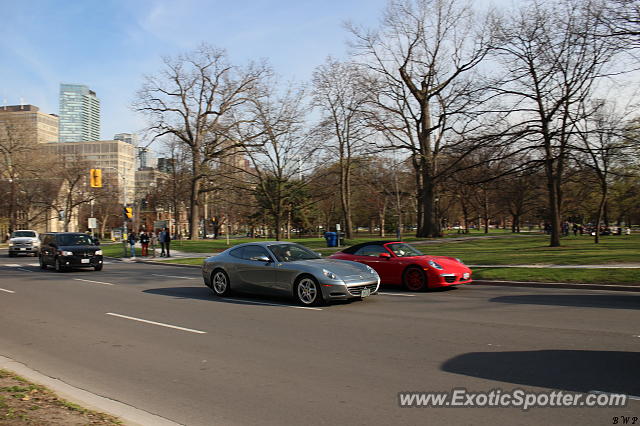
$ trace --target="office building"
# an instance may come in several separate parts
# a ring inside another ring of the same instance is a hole
[[[49,152],[60,157],[68,162],[85,162],[87,166],[87,177],[89,168],[102,168],[103,184],[106,188],[111,185],[118,190],[120,202],[132,203],[134,199],[135,185],[136,150],[134,146],[121,141],[97,141],[54,143],[46,145]],[[122,198],[124,192],[127,198]]]
[[[136,146],[138,145],[138,137],[136,134],[128,133],[120,133],[115,135],[113,139],[115,140],[119,140],[130,144]]]
[[[60,99],[59,142],[72,142],[95,141],[100,140],[100,102],[96,95],[96,93],[84,85],[68,84],[60,84]]]
[[[0,108],[0,138],[15,138],[33,144],[52,142],[58,140],[58,131],[59,121],[58,116],[51,114],[40,112],[38,107],[31,105],[15,105],[11,106],[5,106]]]

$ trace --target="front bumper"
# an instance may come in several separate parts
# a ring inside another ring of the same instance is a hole
[[[429,279],[429,287],[432,288],[443,287],[472,283],[471,272],[465,272],[463,273],[439,273],[435,279]]]
[[[62,266],[71,268],[94,267],[102,265],[103,261],[103,255],[99,255],[97,256],[59,256],[60,261]]]
[[[13,245],[15,246],[10,246],[8,247],[9,253],[15,253],[17,254],[22,253],[27,254],[38,253],[39,249],[39,246],[25,245]]]
[[[363,279],[363,280],[345,282],[341,280],[327,280],[319,283],[323,294],[324,301],[335,300],[345,300],[362,298],[363,291],[372,295],[376,295],[379,289],[380,280]]]

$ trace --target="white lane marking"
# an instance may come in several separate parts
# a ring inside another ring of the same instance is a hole
[[[404,294],[392,293],[378,292],[379,295],[393,296],[410,297],[416,297],[416,295],[414,294]]]
[[[16,292],[14,291],[13,291],[5,289],[0,288],[0,292],[1,291],[9,293],[13,293],[12,294]]]
[[[96,281],[81,279],[77,279],[77,278],[73,280],[80,281],[81,281],[85,282],[101,284],[106,285],[115,285],[111,283],[109,283]]]
[[[197,279],[193,277],[175,276],[169,275],[155,274],[150,274],[154,276],[167,277],[171,278],[188,279]]]
[[[199,334],[206,334],[207,332],[176,326],[168,324],[151,321],[138,318],[134,317],[127,316],[114,313],[105,313],[108,315],[122,318],[136,321],[165,327],[180,330],[194,333]]]
[[[301,306],[287,305],[270,303],[254,301],[250,300],[235,299],[229,298],[225,298],[222,300],[241,302],[245,304],[255,304],[271,306],[276,306],[283,307],[300,309],[317,310],[324,310],[321,308],[307,307]]]
[[[17,268],[15,269],[27,272],[32,272],[34,271],[22,268]]]
[[[606,392],[594,390],[593,391],[589,391],[588,393],[602,395],[619,395],[624,393],[616,393]],[[640,396],[628,395],[626,395],[627,398],[631,400],[640,400]]]
[[[3,264],[3,266],[10,267],[18,267],[21,265],[19,264]]]

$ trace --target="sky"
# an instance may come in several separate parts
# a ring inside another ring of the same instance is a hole
[[[205,42],[227,50],[233,63],[242,64],[265,57],[285,80],[308,81],[315,67],[329,55],[340,58],[345,56],[348,35],[342,24],[347,20],[370,26],[376,25],[386,0],[119,0],[34,0],[24,1],[0,0],[0,105],[32,104],[38,106],[42,112],[58,114],[59,110],[58,99],[60,83],[85,84],[95,91],[101,102],[101,139],[111,139],[117,133],[140,132],[145,126],[144,118],[131,110],[131,104],[146,74],[155,74],[162,69],[161,58],[188,51]]]

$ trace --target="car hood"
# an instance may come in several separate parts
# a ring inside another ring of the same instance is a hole
[[[34,237],[14,237],[16,238],[11,238],[10,241],[16,243],[34,243],[38,241],[38,239]]]
[[[310,265],[328,270],[339,276],[348,276],[356,274],[359,275],[365,273],[370,273],[366,265],[355,262],[335,259],[311,259],[301,261],[289,262],[292,264],[301,264]]]
[[[72,245],[70,246],[58,246],[58,250],[62,251],[83,252],[94,252],[101,249],[99,246],[87,245]]]
[[[420,256],[421,259],[424,259],[425,262],[431,260],[436,262],[445,268],[450,267],[467,267],[464,264],[459,262],[456,258],[447,256],[436,256],[426,255],[424,256]]]

